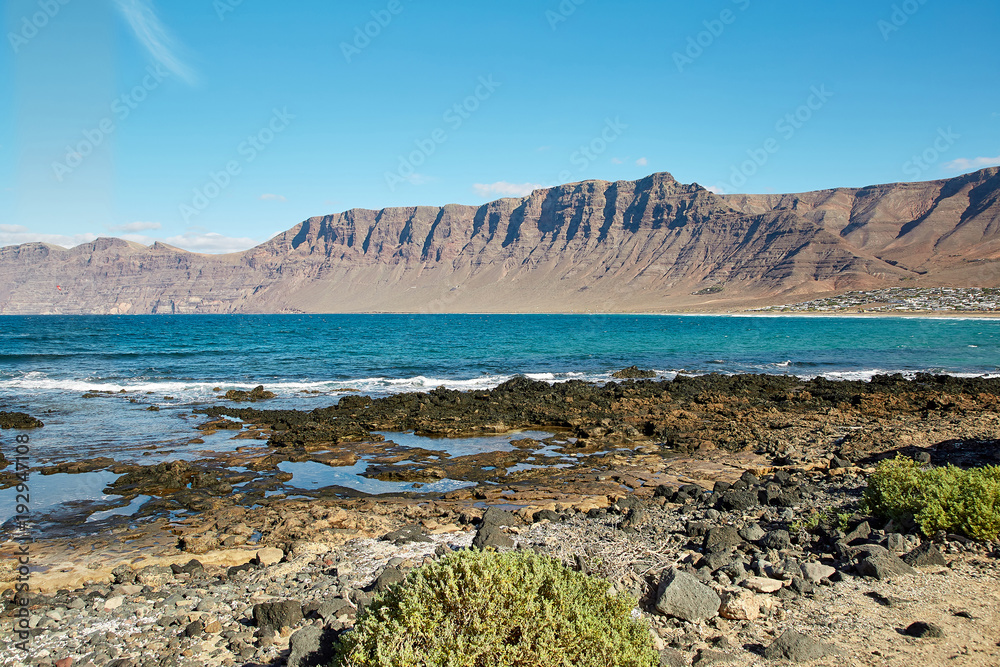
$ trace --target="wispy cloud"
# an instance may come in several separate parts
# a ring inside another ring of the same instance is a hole
[[[615,157],[611,158],[611,162],[616,165],[619,165],[624,164],[625,160]]]
[[[963,172],[972,171],[988,167],[1000,165],[1000,156],[995,157],[959,158],[943,165],[944,169],[953,172]]]
[[[259,197],[260,200],[267,201],[271,201],[286,202],[287,198],[281,195],[275,194],[264,194]]]
[[[259,240],[243,237],[228,237],[218,233],[189,231],[181,235],[169,237],[163,242],[192,252],[205,253],[231,253],[249,249],[259,244]]]
[[[648,158],[644,157],[642,157],[637,160],[636,161],[636,165],[644,167],[648,165]]]
[[[116,226],[110,226],[107,228],[110,232],[119,233],[133,233],[152,230],[156,230],[161,228],[161,224],[157,222],[134,222]]]
[[[498,196],[505,197],[521,197],[529,195],[534,190],[545,187],[543,185],[535,183],[529,183],[517,184],[504,181],[500,181],[490,184],[474,184],[473,188],[478,195],[482,197]]]
[[[712,193],[721,195],[726,193],[725,188],[721,186],[713,185],[710,186],[706,186],[705,189]]]
[[[115,0],[116,4],[131,27],[136,37],[145,47],[154,59],[180,79],[190,84],[196,82],[197,76],[176,54],[177,46],[174,39],[158,17],[152,0]]]

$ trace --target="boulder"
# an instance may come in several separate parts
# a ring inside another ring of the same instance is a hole
[[[656,598],[655,609],[662,614],[695,623],[701,622],[718,615],[721,604],[721,600],[715,591],[700,582],[690,574],[672,568],[663,574]]]
[[[760,617],[761,602],[757,595],[746,589],[726,590],[721,596],[721,606],[718,614],[726,619],[732,620],[753,621]]]
[[[257,563],[263,566],[270,566],[281,562],[285,555],[282,549],[274,547],[267,547],[257,551],[255,556]]]
[[[753,523],[743,528],[739,531],[739,535],[745,540],[749,542],[757,542],[762,539],[766,534],[764,530],[757,523]]]
[[[932,623],[918,621],[913,623],[903,630],[903,633],[909,636],[922,639],[935,638],[943,638],[945,634],[942,628]]]
[[[136,574],[136,581],[140,584],[154,588],[161,586],[174,579],[174,573],[170,567],[162,566],[150,566],[140,569]]]
[[[807,636],[792,630],[787,630],[764,650],[764,656],[770,660],[786,660],[794,662],[804,662],[821,658],[829,654],[829,648]]]
[[[779,591],[784,585],[782,581],[763,577],[749,577],[740,582],[740,585],[745,588],[760,593],[773,593]]]
[[[784,530],[774,530],[767,532],[760,542],[761,546],[766,549],[782,550],[787,549],[791,546],[790,534]]]
[[[332,629],[314,625],[310,625],[295,632],[290,638],[290,651],[285,667],[317,667],[330,664],[335,656],[333,652],[339,633]]]
[[[868,545],[860,553],[860,559],[856,567],[859,574],[881,580],[885,580],[897,576],[912,574],[917,574],[915,570],[905,562],[883,547],[875,545]]]
[[[819,563],[813,562],[801,563],[802,574],[806,580],[811,582],[816,583],[823,579],[827,579],[833,575],[836,571],[834,567]]]
[[[702,548],[707,552],[719,552],[726,551],[741,544],[743,540],[740,536],[736,528],[732,526],[722,526],[709,529],[704,538]]]
[[[513,513],[493,506],[486,510],[481,521],[481,526],[517,526],[523,523],[519,517]]]
[[[253,608],[253,617],[255,625],[259,628],[279,631],[285,627],[291,627],[303,620],[302,605],[298,600],[283,600],[285,601],[268,602],[256,604]]]
[[[903,561],[912,567],[945,566],[947,563],[943,555],[936,545],[930,542],[925,542],[908,553],[903,557]]]
[[[719,509],[730,511],[744,511],[753,508],[759,504],[758,493],[748,490],[729,490],[722,494],[717,503]]]
[[[405,580],[405,573],[398,567],[386,567],[379,575],[373,583],[371,590],[377,593],[383,592],[393,585],[401,582]]]

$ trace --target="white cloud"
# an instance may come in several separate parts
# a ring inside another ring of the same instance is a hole
[[[152,0],[116,0],[118,7],[129,24],[138,40],[144,45],[154,59],[181,79],[189,83],[195,83],[196,77],[190,68],[182,62],[175,53],[174,39],[157,16]]]
[[[500,181],[490,184],[474,184],[473,188],[479,196],[484,197],[498,196],[505,197],[521,197],[529,195],[534,190],[543,188],[543,185],[535,183],[529,183],[517,184],[504,181]]]
[[[267,201],[273,201],[286,202],[287,198],[281,195],[275,194],[264,194],[259,197],[260,200]]]
[[[960,158],[943,165],[944,169],[954,172],[963,172],[972,171],[988,167],[1000,165],[1000,156],[994,157]]]
[[[417,186],[421,186],[432,182],[435,178],[418,173],[414,173],[404,178],[406,181],[412,185]]]
[[[624,164],[624,160],[620,158],[611,158],[611,162],[616,165],[619,165]]]
[[[648,160],[646,157],[642,157],[637,160],[636,161],[636,165],[644,167],[648,165]]]
[[[89,232],[71,235],[57,234],[34,232],[23,226],[17,225],[0,225],[0,246],[7,246],[38,242],[56,245],[68,248],[95,240],[99,236]]]
[[[167,244],[193,252],[214,254],[237,252],[251,248],[259,244],[257,240],[250,238],[243,238],[229,237],[213,232],[199,232],[189,231],[181,235],[170,237],[163,240]]]
[[[711,186],[706,186],[705,189],[712,193],[721,195],[726,193],[724,186],[713,185]]]
[[[122,232],[131,233],[152,230],[156,230],[161,228],[161,224],[157,222],[135,222],[116,226],[109,226],[108,229],[111,232],[118,233]]]

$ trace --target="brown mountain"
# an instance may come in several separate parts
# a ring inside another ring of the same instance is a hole
[[[70,249],[37,243],[0,248],[0,314],[58,313],[411,312],[533,312],[710,310],[795,301],[849,290],[905,286],[1000,286],[1000,169],[992,168],[948,180],[836,189],[789,195],[716,195],[696,184],[683,185],[664,172],[633,182],[588,181],[535,191],[525,198],[500,200],[478,207],[457,205],[353,211],[309,219],[266,243],[241,253],[214,256],[190,253],[160,243],[147,247],[117,239],[102,239]]]

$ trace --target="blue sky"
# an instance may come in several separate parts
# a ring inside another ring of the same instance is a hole
[[[766,3],[762,0],[654,1],[551,0],[460,3],[423,0],[301,0],[291,3],[242,0],[7,0],[0,70],[0,87],[11,99],[0,107],[0,245],[42,240],[69,246],[101,236],[119,236],[146,243],[159,239],[196,252],[244,250],[312,216],[362,208],[410,205],[476,204],[554,184],[591,179],[636,179],[661,170],[721,192],[785,192],[948,177],[1000,162],[1000,4],[993,0],[947,3],[937,0]]]

